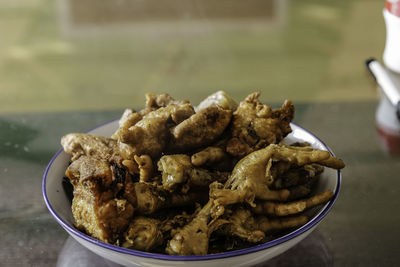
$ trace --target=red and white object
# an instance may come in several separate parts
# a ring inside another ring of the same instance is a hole
[[[371,59],[366,62],[368,68],[375,79],[381,90],[380,91],[381,95],[379,104],[376,113],[376,125],[378,136],[384,150],[391,154],[400,154],[400,91],[399,93],[400,85],[400,75],[390,71],[383,66],[378,61]]]
[[[380,102],[376,111],[376,126],[377,132],[382,149],[389,154],[393,154],[400,155],[400,123],[396,115],[396,108],[391,104],[386,95],[382,95]]]
[[[400,73],[400,0],[385,0],[385,7],[383,11],[383,15],[385,20],[386,28],[386,40],[385,47],[383,55],[383,60],[386,66],[390,69],[395,72]]]

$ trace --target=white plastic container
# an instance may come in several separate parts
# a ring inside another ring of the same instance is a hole
[[[383,11],[383,15],[385,20],[386,28],[386,40],[385,47],[383,55],[383,60],[385,65],[390,69],[395,72],[400,73],[400,0],[386,0],[385,7]]]
[[[389,100],[386,95],[382,94],[380,100],[379,104],[376,111],[376,127],[379,140],[382,148],[386,153],[400,155],[400,123],[398,118],[396,115],[396,108]]]

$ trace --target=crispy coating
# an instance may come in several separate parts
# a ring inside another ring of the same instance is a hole
[[[309,219],[305,216],[296,216],[285,218],[274,218],[272,219],[265,216],[254,216],[251,211],[241,206],[235,208],[232,213],[225,217],[228,222],[221,227],[218,231],[221,234],[228,236],[236,236],[242,239],[252,243],[256,243],[264,240],[266,232],[267,233],[274,230],[280,230],[288,228],[297,227],[305,224]]]
[[[226,219],[229,222],[225,224],[217,231],[221,234],[228,236],[236,236],[240,238],[250,242],[255,243],[262,241],[265,237],[265,233],[258,229],[254,218],[250,210],[239,207],[234,210],[232,214],[228,215]]]
[[[71,163],[66,170],[65,174],[71,181],[74,186],[85,181],[89,179],[97,179],[100,184],[105,187],[109,187],[112,182],[112,173],[110,164],[106,160],[93,157],[82,156]]]
[[[134,110],[132,109],[126,109],[123,113],[119,121],[119,127],[117,130],[111,137],[112,138],[116,140],[118,140],[120,139],[120,135],[126,132],[132,126],[142,119],[142,116]]]
[[[286,189],[278,190],[271,190],[268,185],[266,177],[267,173],[266,166],[270,159],[277,161],[284,161],[301,166],[306,164],[317,163],[324,164],[335,167],[343,168],[344,164],[341,160],[333,157],[327,151],[317,150],[311,150],[306,148],[272,144],[267,147],[256,151],[243,158],[235,167],[230,178],[225,185],[225,189],[216,190],[212,196],[218,205],[226,206],[227,205],[242,202],[246,202],[254,207],[254,202],[255,198],[266,200],[275,200],[282,201],[287,199],[290,195],[290,191]]]
[[[131,222],[127,230],[124,234],[125,241],[122,246],[126,248],[134,249],[144,251],[148,251],[154,248],[163,243],[164,238],[163,234],[161,230],[161,221],[151,218],[140,216],[136,216]]]
[[[72,206],[72,211],[77,228],[85,231],[94,237],[100,240],[108,243],[112,243],[116,242],[121,232],[124,231],[133,215],[134,210],[132,205],[125,199],[118,198],[117,194],[119,190],[118,182],[116,182],[115,175],[112,168],[106,160],[92,157],[82,156],[71,164],[66,171],[66,175],[71,181],[74,186]]]
[[[157,211],[161,209],[168,208],[189,206],[193,205],[197,201],[203,201],[204,191],[192,191],[185,193],[177,194],[173,194],[167,190],[159,186],[153,184],[140,182],[127,184],[125,189],[124,196],[127,199],[132,203],[135,208],[135,211],[139,214],[152,214]]]
[[[185,100],[176,100],[168,94],[165,93],[161,94],[148,93],[145,95],[146,99],[146,104],[144,109],[140,111],[140,115],[144,116],[152,111],[156,110],[162,107],[166,107],[171,104],[174,105],[182,105],[189,104],[189,101]]]
[[[196,215],[193,220],[181,228],[176,230],[172,238],[168,242],[166,249],[166,252],[171,255],[204,255],[208,253],[209,240],[211,233],[227,222],[226,220],[212,220],[212,211],[214,207],[214,203],[211,199]]]
[[[147,114],[139,121],[134,125],[125,130],[120,130],[119,135],[120,141],[129,145],[133,149],[132,154],[139,155],[147,154],[153,158],[159,157],[164,150],[170,137],[170,127],[179,123],[190,116],[194,113],[193,107],[189,104],[179,105],[173,105],[171,104],[166,107],[162,107]]]
[[[175,154],[173,155],[166,155],[160,158],[158,162],[158,169],[162,174],[162,183],[164,188],[171,191],[174,191],[178,185],[186,184],[184,191],[189,189],[192,186],[202,186],[204,187],[209,185],[215,181],[225,182],[228,177],[228,173],[224,172],[214,171],[210,171],[206,169],[194,167],[189,156],[185,154]]]
[[[171,129],[172,139],[169,148],[170,151],[184,151],[208,145],[217,139],[225,130],[230,122],[232,114],[232,111],[223,109],[218,106],[210,106],[198,112]]]
[[[284,103],[281,108],[273,110],[268,106],[263,104],[258,100],[260,93],[252,93],[243,101],[242,101],[237,109],[233,114],[232,125],[231,127],[232,137],[228,142],[226,148],[227,152],[234,156],[241,158],[254,151],[265,147],[271,144],[279,143],[287,134],[291,132],[290,122],[293,120],[294,114],[294,107],[291,101],[287,100]]]

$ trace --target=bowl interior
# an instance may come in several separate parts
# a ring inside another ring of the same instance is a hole
[[[325,169],[315,189],[315,194],[329,189],[334,192],[334,198],[322,207],[316,207],[307,211],[310,221],[303,226],[286,235],[266,243],[249,248],[235,251],[201,256],[173,256],[136,251],[115,246],[104,243],[82,233],[74,228],[74,221],[71,209],[71,204],[62,186],[62,180],[65,171],[69,164],[70,156],[61,149],[54,156],[51,160],[45,171],[42,186],[44,199],[48,209],[61,226],[76,238],[82,238],[89,242],[117,252],[124,253],[136,256],[160,259],[177,260],[194,260],[222,258],[240,255],[258,251],[278,245],[302,234],[315,227],[330,210],[338,195],[341,179],[341,172],[328,168]],[[291,124],[293,131],[284,139],[283,143],[290,144],[296,142],[309,142],[314,148],[331,151],[324,143],[311,133],[300,127],[294,124]],[[118,127],[118,121],[116,120],[99,126],[88,132],[92,134],[102,136],[110,136]]]

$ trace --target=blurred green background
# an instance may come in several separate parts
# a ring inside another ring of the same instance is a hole
[[[263,14],[258,8],[249,8],[243,17],[236,14],[208,14],[200,5],[202,1],[193,1],[202,12],[186,13],[175,10],[173,16],[164,16],[162,10],[153,14],[150,7],[135,10],[133,3],[124,8],[129,1],[113,1],[119,5],[112,9],[99,0],[98,8],[88,9],[92,1],[8,0],[0,0],[0,113],[12,113],[46,111],[92,110],[104,110],[143,106],[145,92],[166,92],[177,98],[187,99],[195,104],[216,90],[224,90],[239,100],[255,90],[261,91],[263,102],[280,102],[289,97],[296,102],[345,101],[370,101],[376,99],[376,92],[368,79],[363,63],[368,56],[381,58],[385,40],[385,27],[382,15],[384,1],[352,1],[348,0],[332,1],[270,1]],[[148,10],[149,15],[143,14],[143,10]],[[252,18],[252,12],[258,13]]]

